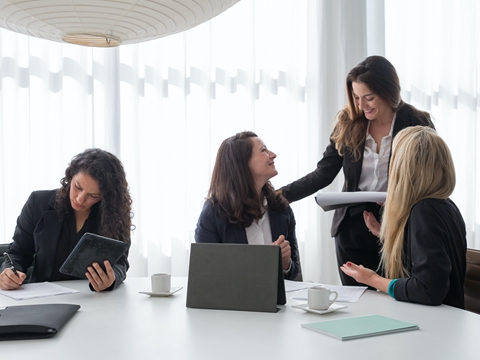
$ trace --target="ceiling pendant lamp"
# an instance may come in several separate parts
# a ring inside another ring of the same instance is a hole
[[[19,33],[40,38],[56,41],[96,47],[112,47],[124,44],[133,44],[162,37],[189,29],[209,20],[231,7],[240,0],[0,0],[0,27]]]

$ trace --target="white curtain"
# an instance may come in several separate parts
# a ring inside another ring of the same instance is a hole
[[[274,187],[280,187],[312,171],[327,145],[335,113],[345,105],[344,80],[349,70],[368,55],[388,53],[390,36],[388,10],[385,18],[383,0],[243,0],[211,21],[186,32],[154,41],[111,49],[95,49],[40,40],[0,30],[0,242],[10,243],[17,217],[31,190],[56,188],[71,157],[89,147],[101,147],[119,156],[125,167],[133,198],[136,230],[132,235],[129,276],[142,276],[165,271],[177,276],[187,276],[189,251],[197,219],[207,192],[216,152],[223,139],[243,130],[254,130],[277,155],[276,165],[280,175],[272,179]],[[331,213],[324,213],[310,197],[292,204],[297,221],[297,232],[304,279],[326,283],[338,283],[338,276],[333,241],[330,237]],[[399,70],[402,80],[406,80],[415,67],[407,68],[392,54],[392,61]],[[341,175],[327,190],[339,191],[344,179]],[[478,173],[480,168],[469,167],[469,171]],[[438,114],[436,127],[441,128]],[[457,168],[459,180],[463,176]]]
[[[475,0],[468,1],[438,0],[390,0],[385,2],[385,23],[386,55],[396,67],[401,80],[403,100],[421,109],[428,111],[434,116],[436,129],[449,145],[455,163],[457,182],[456,188],[451,197],[460,209],[467,227],[468,247],[480,248],[480,81],[480,3]]]

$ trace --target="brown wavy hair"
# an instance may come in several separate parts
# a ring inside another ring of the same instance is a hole
[[[253,176],[249,167],[249,163],[252,153],[253,143],[251,138],[258,136],[250,131],[245,131],[228,138],[223,141],[217,153],[216,161],[214,167],[209,191],[207,199],[212,202],[214,206],[218,207],[220,215],[225,221],[247,227],[251,225],[253,221],[261,219],[266,210],[263,203],[265,197],[268,204],[268,210],[274,212],[285,209],[288,205],[285,199],[280,195],[276,195],[273,187],[269,181],[263,186],[261,196],[257,193]]]
[[[368,120],[356,104],[353,93],[352,83],[357,82],[365,84],[373,93],[379,97],[388,104],[395,113],[405,104],[401,98],[401,91],[400,82],[395,68],[387,59],[381,56],[370,56],[353,68],[348,74],[346,80],[346,93],[348,101],[348,105],[337,114],[334,129],[331,138],[335,143],[337,151],[341,156],[347,151],[352,153],[356,162],[361,158],[361,152],[360,147],[365,142],[368,124]],[[429,124],[426,120],[430,119],[430,114],[413,108],[414,116],[418,117],[422,123]]]
[[[62,221],[72,210],[69,194],[73,176],[81,172],[88,175],[97,181],[102,198],[98,203],[98,214],[99,234],[108,237],[126,242],[130,240],[130,232],[135,228],[132,224],[132,200],[130,194],[125,172],[122,164],[118,158],[112,154],[104,150],[96,148],[88,149],[74,157],[65,171],[65,175],[60,182],[62,186],[57,190],[55,208],[58,216]]]

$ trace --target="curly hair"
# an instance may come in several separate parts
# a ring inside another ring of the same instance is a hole
[[[354,99],[352,83],[357,82],[365,84],[371,91],[384,101],[396,113],[404,104],[400,94],[401,90],[400,83],[396,70],[392,64],[385,58],[381,56],[370,56],[353,68],[348,74],[346,80],[346,93],[348,101],[348,105],[337,114],[335,126],[331,139],[335,142],[337,151],[341,155],[347,150],[353,154],[355,160],[359,160],[361,156],[360,146],[364,143],[366,136],[368,121],[363,112],[358,107]],[[418,110],[414,108],[414,115],[423,123],[427,125],[431,117],[429,113]]]
[[[214,167],[209,191],[207,199],[211,201],[214,206],[218,206],[220,215],[225,221],[247,227],[251,225],[253,221],[261,219],[265,211],[264,203],[264,198],[266,198],[269,211],[275,212],[282,210],[288,206],[287,202],[282,196],[275,194],[274,188],[269,181],[263,186],[262,191],[263,196],[259,195],[256,190],[254,179],[249,166],[249,161],[252,155],[253,142],[250,138],[258,136],[250,131],[245,131],[228,138],[223,141],[218,151]]]
[[[104,150],[96,148],[88,149],[74,157],[65,171],[65,175],[60,182],[62,186],[57,190],[55,209],[60,220],[64,219],[70,212],[72,208],[69,195],[72,177],[81,172],[88,175],[97,181],[102,198],[98,204],[99,222],[99,234],[108,237],[120,240],[126,242],[130,240],[130,233],[133,229],[132,220],[133,214],[131,210],[132,206],[132,200],[130,194],[125,172],[122,164],[118,158],[112,154]]]

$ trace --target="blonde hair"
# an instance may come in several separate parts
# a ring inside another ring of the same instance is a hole
[[[380,238],[383,244],[381,255],[381,265],[384,269],[386,278],[401,278],[409,275],[403,264],[404,231],[412,209],[415,204],[426,198],[447,199],[454,190],[456,181],[453,161],[447,145],[434,129],[422,126],[407,127],[398,133],[393,142],[389,173],[389,182],[380,234]]]

